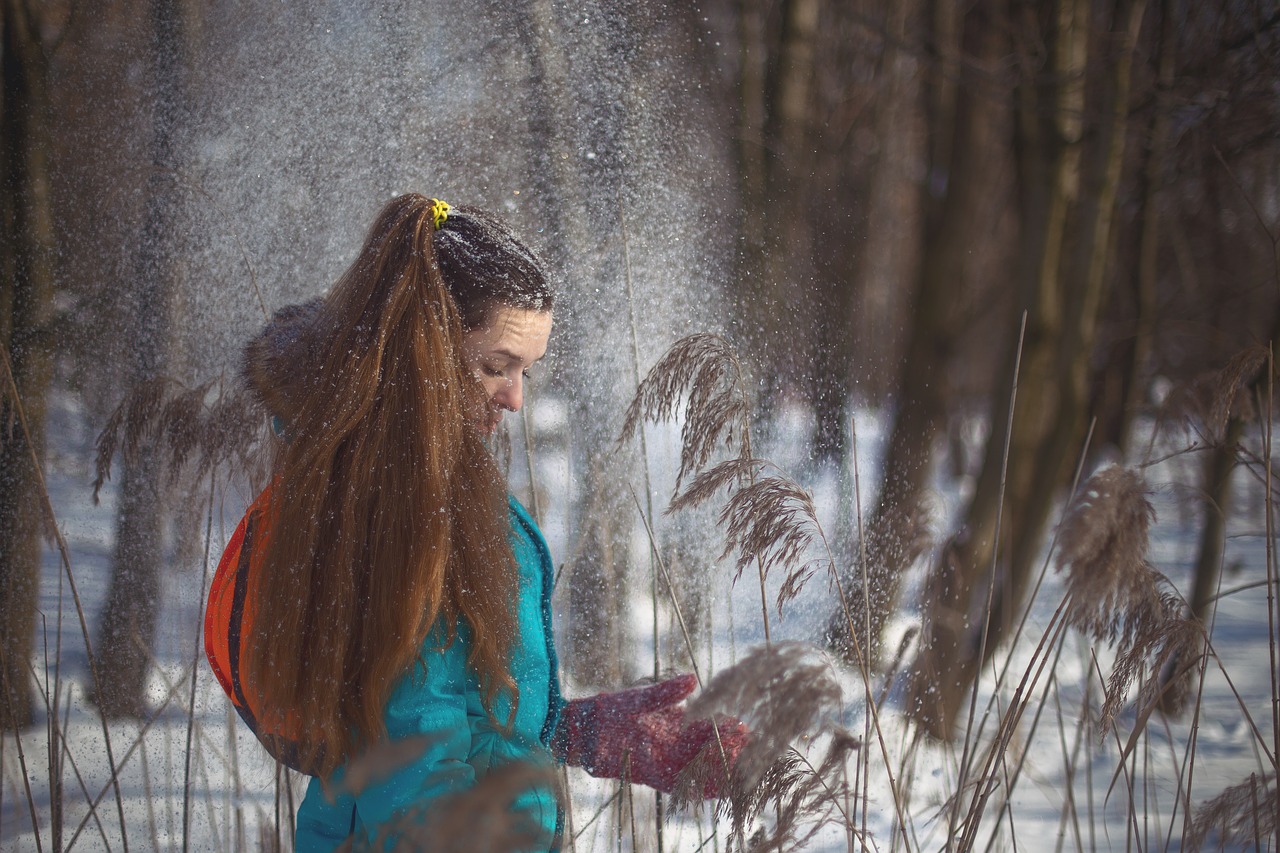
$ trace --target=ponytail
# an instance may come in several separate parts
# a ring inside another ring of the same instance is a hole
[[[252,591],[257,610],[244,666],[246,687],[262,707],[297,716],[304,758],[325,776],[356,751],[386,738],[383,712],[395,680],[409,669],[433,626],[442,626],[445,643],[454,641],[460,618],[469,626],[470,667],[478,677],[487,711],[501,690],[518,699],[509,664],[516,631],[517,570],[508,539],[505,484],[475,425],[484,395],[461,355],[462,316],[445,283],[436,254],[432,201],[411,194],[394,200],[380,213],[358,257],[321,306],[315,324],[323,332],[313,376],[295,396],[298,407],[290,422],[291,439],[278,458],[257,589]]]

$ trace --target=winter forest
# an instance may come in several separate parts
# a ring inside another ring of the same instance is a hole
[[[287,850],[305,778],[274,763],[234,712],[203,658],[202,608],[220,552],[267,477],[275,437],[240,377],[240,349],[275,310],[323,294],[351,262],[376,211],[409,190],[499,212],[547,261],[557,295],[550,351],[492,444],[510,485],[545,530],[556,568],[553,608],[563,693],[570,697],[696,672],[690,710],[734,714],[752,731],[727,797],[706,801],[557,768],[567,851],[1280,850],[1277,497],[1271,445],[1280,314],[1280,6],[1273,0],[523,0],[272,3],[261,0],[0,0],[0,850]],[[510,791],[490,786],[438,815],[437,850],[511,850]]]

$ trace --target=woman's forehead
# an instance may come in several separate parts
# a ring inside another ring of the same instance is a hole
[[[465,333],[464,345],[472,357],[494,355],[529,363],[538,360],[545,354],[552,326],[552,312],[519,308],[500,303],[489,310],[484,325]]]

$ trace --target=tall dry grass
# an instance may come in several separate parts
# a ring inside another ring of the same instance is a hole
[[[1272,661],[1268,713],[1248,702],[1233,660],[1214,646],[1214,626],[1194,619],[1150,538],[1155,515],[1151,471],[1195,472],[1176,464],[1213,440],[1218,420],[1253,404],[1256,419],[1236,453],[1250,487],[1261,492],[1266,580],[1217,592],[1221,601],[1266,598],[1271,648],[1277,635],[1270,385],[1243,378],[1260,366],[1256,354],[1240,359],[1206,388],[1232,388],[1228,404],[1209,397],[1200,409],[1214,416],[1164,419],[1162,431],[1193,420],[1200,427],[1184,452],[1155,464],[1106,466],[1084,479],[1065,508],[1022,625],[982,679],[966,729],[967,748],[933,743],[912,728],[899,706],[898,666],[842,671],[812,645],[788,637],[789,617],[799,602],[823,596],[850,613],[820,509],[809,490],[754,452],[750,438],[751,404],[741,364],[724,338],[699,335],[680,342],[641,381],[623,432],[635,436],[644,421],[680,420],[682,439],[674,493],[661,517],[636,493],[637,520],[650,541],[656,592],[689,661],[706,661],[668,554],[658,529],[697,507],[716,507],[728,584],[754,566],[760,589],[759,624],[737,629],[766,637],[765,645],[739,653],[733,666],[698,667],[703,691],[688,705],[691,716],[736,715],[750,725],[753,740],[727,778],[723,754],[709,747],[657,819],[666,849],[731,851],[1035,849],[1047,834],[1062,849],[1277,849],[1276,719],[1280,694]],[[281,771],[256,806],[244,806],[241,750],[228,719],[226,743],[211,743],[200,722],[196,686],[204,676],[193,627],[191,656],[165,685],[156,713],[125,737],[103,724],[101,747],[110,746],[107,781],[85,779],[79,748],[65,737],[69,712],[84,692],[58,668],[65,650],[55,647],[33,672],[46,708],[39,764],[30,760],[31,737],[3,739],[0,790],[31,830],[2,829],[35,850],[189,848],[194,815],[205,814],[215,849],[288,850],[299,788]],[[99,487],[113,455],[150,439],[167,446],[171,476],[201,478],[205,542],[215,543],[215,497],[233,470],[244,477],[262,421],[229,391],[155,384],[115,412],[99,443]],[[529,786],[557,784],[544,768],[510,768],[437,813],[411,816],[399,830],[411,850],[426,838],[472,850],[515,850],[529,845],[533,829],[509,807]],[[602,791],[571,775],[565,799],[577,804],[566,827],[563,849],[656,849],[642,798],[625,781]],[[163,814],[127,817],[118,777],[157,745],[148,734],[177,717],[182,735],[165,742],[181,772],[181,823],[168,832]],[[1197,734],[1209,713],[1215,724],[1236,726],[1256,758],[1235,777],[1211,791]],[[410,743],[357,761],[347,785],[361,785],[412,757]],[[725,783],[727,797],[709,805],[691,797],[712,777]],[[902,660],[918,633],[907,617],[896,659]],[[63,546],[64,580],[73,588],[78,568]],[[47,491],[43,495],[52,531],[59,529]],[[84,631],[91,679],[99,668]],[[1224,686],[1211,703],[1205,692],[1210,681]],[[1151,448],[1171,446],[1166,434],[1153,438]],[[1052,808],[1030,805],[1029,788]]]
[[[892,711],[894,736],[878,720],[882,699],[892,695],[896,666],[881,674],[861,665],[863,718],[880,749],[860,748],[853,760],[864,775],[861,787],[845,784],[834,799],[856,802],[841,814],[848,849],[971,849],[1018,841],[1018,789],[1039,757],[1030,744],[1046,737],[1061,743],[1060,839],[1073,838],[1079,850],[1114,845],[1158,849],[1244,844],[1276,850],[1275,736],[1267,737],[1211,640],[1211,629],[1191,614],[1181,592],[1152,559],[1149,537],[1154,511],[1142,468],[1115,465],[1098,470],[1076,489],[1050,545],[1044,569],[1057,565],[1059,581],[1041,579],[1012,643],[997,652],[995,666],[974,696],[963,754],[925,740]],[[832,566],[831,552],[810,493],[765,460],[753,457],[731,440],[750,403],[726,393],[726,365],[736,365],[721,339],[695,336],[678,343],[644,380],[627,416],[626,434],[641,419],[664,420],[682,414],[683,449],[669,513],[721,499],[719,519],[735,582],[752,563],[760,567],[762,589],[771,581],[776,619],[813,578]],[[1273,499],[1269,445],[1272,406],[1257,393],[1258,368],[1266,359],[1248,350],[1201,386],[1197,439],[1177,455],[1193,454],[1224,436],[1223,426],[1248,386],[1257,398],[1254,445],[1229,448],[1264,487],[1268,581],[1232,592],[1274,598]],[[1198,806],[1196,733],[1203,710],[1206,675],[1220,677],[1259,759],[1249,780]],[[751,776],[770,779],[776,810],[761,809],[744,788],[729,798],[737,849],[752,849],[751,838],[795,845],[794,812],[780,806],[802,781],[792,760]],[[912,792],[921,764],[937,760],[954,782],[939,810],[917,803]],[[888,786],[873,808],[883,813],[879,839],[872,838],[864,818],[872,774]],[[764,714],[758,738],[773,743],[776,718]],[[1098,763],[1112,767],[1104,792],[1093,790]],[[1042,631],[1027,624],[1034,608],[1052,612]],[[1057,673],[1073,664],[1084,676],[1074,685]],[[849,608],[834,572],[829,581],[848,617]],[[836,744],[841,739],[818,726],[810,733]],[[777,737],[800,743],[800,732],[778,729]],[[1274,605],[1268,606],[1271,646],[1275,647]],[[1151,447],[1177,438],[1156,430]],[[795,687],[772,697],[783,708]],[[943,813],[944,837],[929,833]],[[1270,667],[1271,694],[1278,697],[1275,666]],[[806,815],[813,827],[825,821],[816,810]],[[1106,838],[1121,825],[1124,838]]]

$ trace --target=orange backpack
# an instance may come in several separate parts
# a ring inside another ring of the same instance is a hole
[[[293,769],[308,773],[299,756],[297,719],[291,713],[265,713],[259,701],[247,694],[241,679],[240,663],[256,610],[254,593],[257,579],[262,569],[263,540],[269,531],[270,490],[269,485],[254,501],[237,527],[223,553],[211,584],[205,615],[204,634],[206,655],[212,670],[237,712],[270,754],[283,764]]]

